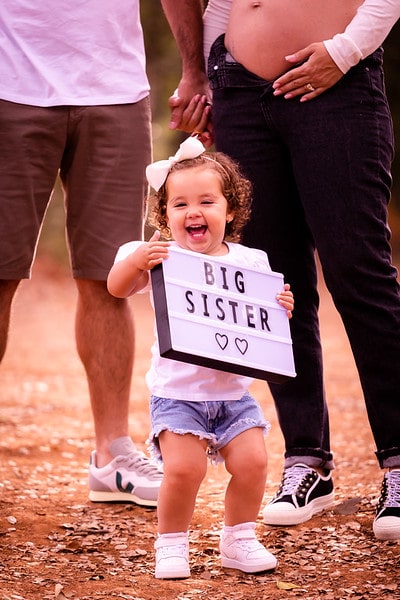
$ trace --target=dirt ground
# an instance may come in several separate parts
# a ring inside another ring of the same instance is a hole
[[[334,600],[376,598],[400,598],[400,544],[395,542],[377,542],[373,536],[371,526],[382,477],[374,456],[374,445],[367,421],[359,383],[344,331],[325,289],[321,284],[321,320],[326,369],[326,385],[331,417],[332,442],[336,463],[335,480],[336,500],[334,509],[296,527],[272,528],[264,526],[260,515],[257,531],[261,541],[278,556],[279,564],[274,572],[251,576],[220,568],[218,553],[218,532],[223,520],[223,499],[227,478],[223,467],[210,467],[200,492],[191,528],[191,578],[183,581],[160,581],[153,578],[153,545],[156,533],[156,511],[125,504],[92,504],[87,497],[87,471],[89,455],[93,445],[93,431],[85,377],[75,351],[73,327],[75,288],[67,273],[42,260],[36,264],[32,281],[23,283],[15,303],[8,351],[0,372],[0,600],[89,600],[118,598],[132,600],[176,599],[191,600],[196,598],[289,600],[293,598]],[[143,376],[149,362],[152,337],[152,315],[146,298],[134,298],[132,302],[137,328],[137,346],[131,405],[131,434],[143,450],[149,426],[148,395]],[[272,401],[265,383],[256,382],[252,389],[272,423],[272,430],[267,440],[269,452],[269,473],[264,502],[271,498],[281,478],[283,444]]]

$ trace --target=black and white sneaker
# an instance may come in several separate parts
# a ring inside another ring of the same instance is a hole
[[[382,540],[400,540],[400,469],[396,469],[386,473],[383,480],[380,497],[373,525],[373,531],[377,539]]]
[[[305,464],[300,463],[284,469],[282,481],[276,495],[265,507],[263,511],[263,520],[266,525],[279,525],[283,526],[294,525],[305,522],[317,513],[332,506],[334,502],[333,484],[331,474],[323,476]]]

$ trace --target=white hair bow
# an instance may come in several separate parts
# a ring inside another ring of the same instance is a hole
[[[191,136],[181,143],[179,148],[175,155],[165,160],[157,161],[148,165],[146,169],[146,176],[149,183],[157,192],[164,183],[172,166],[178,162],[189,159],[196,158],[207,150],[197,137]]]

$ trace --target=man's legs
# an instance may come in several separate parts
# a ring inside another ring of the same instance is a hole
[[[1,246],[0,259],[0,362],[3,358],[7,347],[12,302],[21,280],[29,278],[39,232],[57,173],[65,136],[64,119],[65,113],[61,111],[55,112],[51,109],[19,104],[0,100],[0,242]]]
[[[66,193],[69,245],[75,277],[81,278],[77,316],[77,342],[88,376],[95,426],[101,464],[107,461],[107,457],[118,457],[101,469],[96,467],[96,453],[92,453],[91,478],[94,495],[101,499],[122,499],[154,506],[162,476],[143,454],[138,452],[128,436],[128,412],[126,391],[131,381],[122,375],[132,367],[133,337],[127,306],[106,293],[105,280],[119,245],[135,237],[141,239],[143,228],[143,209],[146,192],[145,169],[151,158],[150,114],[149,101],[147,97],[141,102],[115,109],[111,107],[65,107],[43,108],[21,105],[0,100],[0,220],[0,360],[6,349],[12,300],[21,278],[28,278],[42,221],[59,168]],[[121,346],[126,364],[117,369]],[[125,334],[121,342],[118,327],[122,321]],[[104,334],[104,330],[109,331],[107,357]],[[114,379],[118,388],[108,389]],[[119,337],[113,345],[114,329]],[[121,399],[115,401],[120,390]],[[112,370],[106,371],[109,363]]]
[[[117,438],[129,435],[128,426],[129,401],[134,349],[134,332],[130,310],[126,300],[115,298],[108,293],[105,282],[77,279],[78,297],[76,316],[76,339],[78,352],[86,371],[93,415],[96,441],[97,466],[102,467],[113,459],[109,447],[112,441]],[[110,351],[110,342],[112,338],[112,351]]]
[[[105,282],[77,279],[78,299],[76,318],[76,339],[78,352],[86,371],[94,423],[96,443],[96,452],[92,453],[89,479],[90,491],[89,497],[94,501],[110,501],[117,500],[136,503],[146,506],[155,506],[162,478],[162,474],[141,452],[137,451],[129,436],[129,404],[134,348],[134,330],[128,300],[115,298],[108,293]]]
[[[134,332],[128,301],[115,298],[107,292],[106,280],[119,246],[132,239],[143,239],[144,201],[147,189],[144,169],[151,159],[151,151],[149,98],[135,104],[115,106],[70,107],[68,138],[60,172],[66,198],[68,239],[74,276],[78,290],[78,301],[76,317],[76,337],[78,352],[86,370],[95,430],[96,450],[92,452],[89,479],[89,498],[94,501],[125,501],[155,507],[162,475],[144,454],[138,451],[129,436],[129,402],[134,350]]]

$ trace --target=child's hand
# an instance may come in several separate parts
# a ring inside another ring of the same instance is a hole
[[[168,258],[168,248],[171,243],[164,241],[160,241],[160,231],[155,231],[149,241],[142,244],[138,247],[134,253],[134,258],[135,266],[139,269],[145,271],[151,270],[156,265],[160,263],[165,259]]]
[[[287,314],[288,318],[292,318],[292,313],[294,309],[294,299],[293,294],[290,290],[290,285],[285,283],[283,291],[277,294],[277,300],[279,304],[287,310]]]

